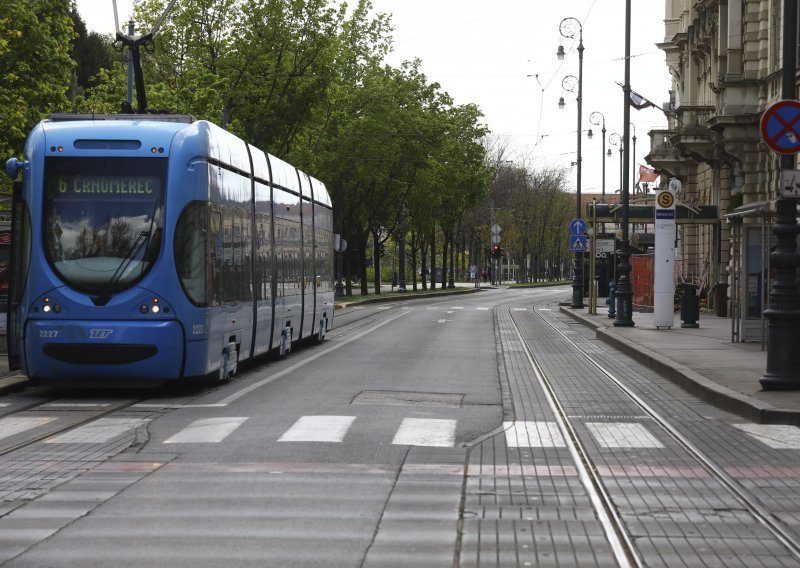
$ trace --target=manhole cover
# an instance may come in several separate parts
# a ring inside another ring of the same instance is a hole
[[[456,408],[461,407],[464,394],[446,393],[435,393],[400,391],[389,391],[371,390],[369,391],[363,391],[353,399],[352,404],[380,405],[403,406],[416,406],[449,407]]]

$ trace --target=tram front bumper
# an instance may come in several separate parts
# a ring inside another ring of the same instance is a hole
[[[152,322],[64,321],[31,320],[26,327],[24,347],[25,373],[33,379],[104,379],[112,382],[119,379],[148,381],[178,379],[181,375],[184,359],[184,336],[181,326],[175,321]]]

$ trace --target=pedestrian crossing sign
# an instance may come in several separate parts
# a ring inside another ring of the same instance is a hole
[[[587,240],[586,236],[582,235],[570,235],[569,241],[570,243],[570,252],[588,252]]]

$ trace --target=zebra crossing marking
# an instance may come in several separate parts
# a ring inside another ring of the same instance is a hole
[[[357,416],[316,415],[318,416],[304,416],[298,419],[277,441],[281,442],[341,442]]]
[[[736,428],[746,433],[755,439],[765,444],[772,449],[800,449],[800,429],[792,425],[781,425],[749,424],[742,423],[740,424],[733,424]]]
[[[0,439],[9,437],[25,431],[48,423],[57,419],[54,417],[8,417],[0,419]]]
[[[221,417],[217,418],[212,418],[195,420],[194,422],[163,442],[164,444],[181,443],[218,443],[224,440],[244,423],[249,418],[245,417]]]
[[[137,418],[107,418],[100,418],[92,422],[71,430],[46,439],[43,443],[54,444],[80,444],[103,443],[130,432],[138,426],[149,421],[149,419]]]
[[[619,422],[609,423],[604,422],[600,423],[586,423],[587,428],[601,447],[608,448],[663,448],[664,446],[656,437],[651,434],[645,426],[639,423],[627,423]]]
[[[550,421],[517,421],[513,422],[507,421],[502,424],[505,431],[506,443],[508,447],[518,448],[520,447],[524,448],[528,447],[533,448],[561,448],[566,447],[563,437],[556,422]]]
[[[449,419],[436,419],[404,418],[392,441],[392,445],[403,445],[437,447],[452,447],[455,442],[455,430],[457,421]]]

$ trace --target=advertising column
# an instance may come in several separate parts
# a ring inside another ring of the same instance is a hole
[[[669,187],[657,192],[655,210],[655,247],[654,270],[654,322],[657,329],[664,327],[671,328],[674,322],[674,305],[675,283],[674,271],[675,261],[675,216],[676,212],[674,195],[672,191],[680,188],[680,182],[673,178],[669,183]]]

